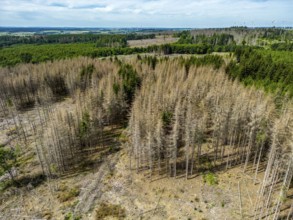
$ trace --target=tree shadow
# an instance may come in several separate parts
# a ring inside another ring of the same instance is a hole
[[[4,191],[11,187],[21,188],[26,187],[30,190],[39,186],[45,182],[47,178],[44,174],[40,173],[37,173],[37,174],[25,176],[21,176],[14,179],[15,180],[10,179],[2,182],[1,185],[1,191]]]
[[[39,186],[47,180],[45,179],[47,179],[45,175],[41,173],[38,173],[33,175],[27,176],[23,176],[21,177],[16,179],[16,180],[18,184],[16,184],[17,187],[21,187],[26,186],[29,188],[34,188]]]

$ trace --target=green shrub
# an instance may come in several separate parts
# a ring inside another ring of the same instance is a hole
[[[127,64],[123,65],[122,65],[118,73],[119,75],[122,79],[123,80],[122,85],[122,89],[125,99],[126,103],[130,105],[132,102],[136,89],[140,86],[141,80],[139,77],[137,73],[131,65]]]
[[[126,213],[124,208],[120,205],[116,205],[107,203],[102,203],[96,211],[96,217],[95,219],[99,220],[108,217],[115,217],[119,219],[124,219],[126,217]]]
[[[213,173],[212,172],[208,172],[208,173],[203,174],[203,181],[209,185],[216,185],[218,184],[218,180],[217,176]]]
[[[80,191],[77,187],[70,188],[66,186],[64,186],[60,188],[60,192],[59,192],[57,197],[60,202],[65,202],[71,200],[79,195]]]
[[[118,83],[114,83],[113,86],[113,90],[115,95],[117,96],[120,90],[120,85]]]
[[[162,115],[162,119],[164,127],[169,126],[171,124],[173,115],[172,112],[168,111],[163,111]]]
[[[13,182],[16,183],[17,183],[14,178],[14,176],[12,170],[13,167],[16,166],[17,162],[17,156],[14,150],[10,149],[5,149],[4,146],[1,145],[0,148],[0,175],[1,173],[5,173],[7,172],[10,176]]]
[[[70,212],[66,214],[64,218],[64,220],[81,220],[82,219],[81,216],[73,216],[75,215],[71,212]]]
[[[80,139],[80,140],[84,140],[86,136],[90,130],[90,116],[88,112],[84,112],[82,116],[82,118],[79,124],[78,129],[79,127],[79,131],[78,135]]]
[[[223,200],[221,203],[221,207],[224,208],[225,206],[225,202]]]

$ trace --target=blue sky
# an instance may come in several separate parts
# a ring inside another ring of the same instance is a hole
[[[215,27],[242,26],[293,26],[293,0],[127,0],[123,1],[115,0],[0,0],[0,26],[35,26],[58,27],[175,27],[192,28]]]

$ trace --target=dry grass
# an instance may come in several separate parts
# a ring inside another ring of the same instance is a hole
[[[95,214],[96,214],[95,219],[97,220],[104,219],[107,217],[111,217],[117,219],[122,219],[126,218],[126,213],[124,208],[120,205],[116,205],[108,203],[101,203],[99,207],[96,211]]]
[[[60,202],[66,202],[72,200],[78,196],[80,192],[80,190],[76,187],[72,187],[72,188],[64,184],[62,184],[59,188],[58,190],[57,197]]]
[[[129,46],[132,47],[147,47],[153,45],[159,45],[173,43],[177,42],[180,39],[178,38],[174,38],[170,36],[156,36],[156,38],[154,39],[150,39],[136,40],[132,40],[128,41]]]

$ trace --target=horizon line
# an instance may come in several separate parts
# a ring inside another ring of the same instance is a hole
[[[214,29],[233,28],[293,28],[293,26],[232,26],[212,27],[162,27],[151,27],[153,26],[145,27],[122,27],[124,26],[118,27],[104,27],[82,26],[0,26],[0,28],[60,28],[72,28],[87,29],[85,28],[94,29]]]

